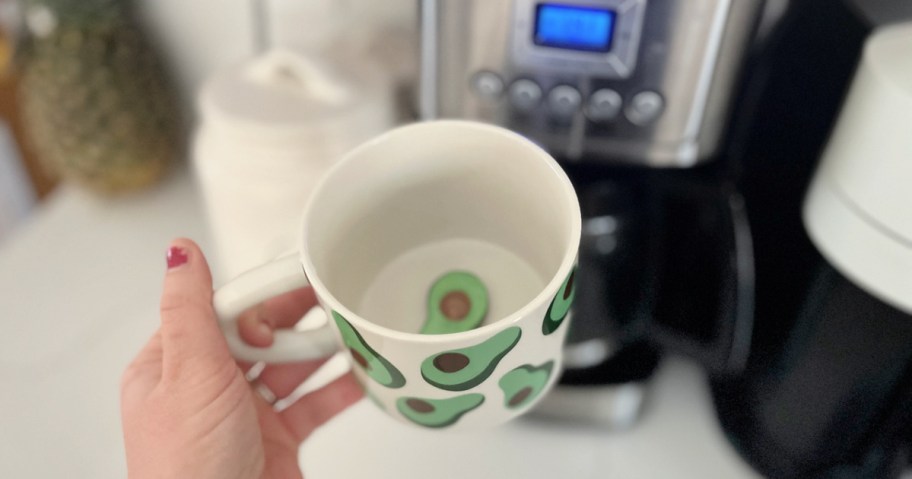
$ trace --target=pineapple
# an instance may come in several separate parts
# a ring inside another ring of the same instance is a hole
[[[82,184],[97,192],[113,194],[135,190],[153,183],[163,175],[169,164],[179,152],[180,128],[176,98],[160,61],[141,32],[131,13],[130,5],[123,0],[23,0],[28,34],[18,55],[21,69],[20,95],[24,121],[31,140],[44,166],[62,179]]]

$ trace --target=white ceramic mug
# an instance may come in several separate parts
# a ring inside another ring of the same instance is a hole
[[[231,349],[236,358],[250,361],[287,362],[327,356],[341,349],[348,351],[355,374],[369,396],[381,408],[398,419],[430,428],[476,428],[497,425],[529,409],[555,382],[561,367],[561,350],[568,327],[568,311],[574,295],[574,279],[581,224],[579,206],[570,180],[550,155],[526,139],[501,127],[464,121],[435,121],[402,126],[358,147],[334,165],[315,190],[305,209],[298,254],[283,258],[244,273],[216,291],[214,302]],[[278,331],[270,348],[249,347],[237,334],[236,318],[242,311],[270,297],[311,284],[330,321],[314,331]],[[447,334],[418,334],[428,315],[429,286],[443,274],[455,270],[472,272],[487,288],[486,319],[475,329]]]

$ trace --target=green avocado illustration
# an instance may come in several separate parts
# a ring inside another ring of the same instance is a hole
[[[430,356],[423,361],[421,368],[422,377],[429,383],[439,388],[450,391],[463,391],[471,388],[483,382],[494,370],[500,361],[518,342],[521,336],[521,331],[519,327],[514,326],[504,330],[481,343],[465,348],[447,351]]]
[[[544,335],[549,335],[558,329],[566,317],[570,310],[575,294],[575,281],[576,267],[575,267],[568,276],[552,301],[547,311],[542,324],[542,331]]]
[[[428,294],[428,306],[427,321],[421,331],[422,334],[444,334],[461,332],[473,329],[481,323],[487,313],[488,305],[488,292],[485,286],[478,277],[471,273],[464,271],[452,271],[445,274],[435,281]]]
[[[343,342],[348,348],[355,362],[363,368],[369,377],[381,384],[390,388],[399,388],[405,385],[405,378],[398,369],[369,346],[358,332],[345,318],[333,310],[332,315],[342,335]]]
[[[484,395],[476,393],[470,393],[446,399],[436,399],[407,397],[399,398],[396,404],[398,409],[406,418],[419,425],[434,428],[441,428],[454,424],[465,414],[481,405],[484,401]]]
[[[537,367],[529,364],[518,367],[505,374],[499,381],[499,385],[504,393],[504,404],[506,408],[514,409],[523,407],[531,403],[542,391],[548,382],[552,372],[554,361],[549,361]]]

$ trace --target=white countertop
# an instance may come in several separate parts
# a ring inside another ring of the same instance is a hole
[[[60,188],[27,223],[0,244],[0,459],[0,478],[122,478],[125,474],[119,415],[118,384],[121,371],[158,325],[157,303],[164,269],[164,252],[170,238],[188,235],[212,250],[198,194],[187,172],[181,170],[156,190],[114,201],[95,198],[72,188]],[[647,409],[641,421],[629,431],[613,431],[523,419],[489,432],[456,434],[425,431],[394,422],[364,400],[319,430],[301,450],[307,479],[362,477],[435,478],[574,477],[734,479],[759,477],[737,455],[724,438],[714,415],[705,378],[696,366],[681,358],[667,359],[655,376]]]

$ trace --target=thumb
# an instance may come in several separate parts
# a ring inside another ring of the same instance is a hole
[[[160,304],[162,356],[162,379],[174,378],[190,372],[204,374],[220,371],[225,364],[234,364],[218,324],[212,305],[212,280],[210,270],[201,250],[192,240],[179,239],[172,242],[168,250],[167,261],[168,266]]]

